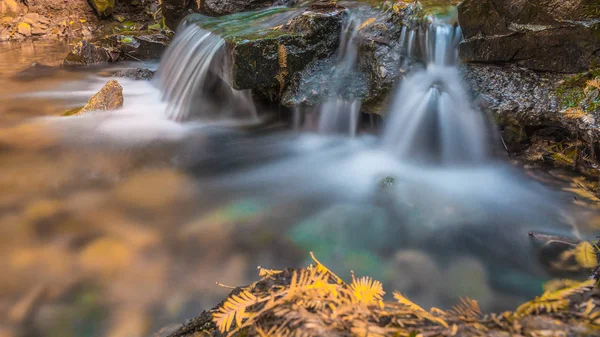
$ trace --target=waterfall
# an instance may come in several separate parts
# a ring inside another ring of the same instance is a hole
[[[355,15],[350,15],[343,27],[340,39],[340,44],[336,58],[336,67],[332,77],[330,97],[324,102],[315,108],[319,115],[318,128],[319,133],[343,133],[353,136],[356,134],[359,114],[361,106],[360,98],[354,97],[343,97],[343,90],[353,79],[356,74],[357,58],[357,43],[356,38],[362,21]]]
[[[424,59],[425,66],[415,71],[403,80],[394,100],[382,138],[382,146],[403,160],[448,165],[484,162],[490,155],[490,135],[493,131],[485,117],[471,106],[469,96],[462,83],[457,65],[458,61],[458,45],[462,38],[460,27],[433,19],[426,29],[418,31],[403,32],[403,36],[408,36],[408,56],[414,56],[417,39]]]
[[[193,23],[184,23],[179,32],[165,53],[157,71],[157,81],[161,94],[161,100],[168,102],[166,114],[168,118],[177,121],[183,121],[193,118],[210,119],[240,117],[253,117],[257,114],[249,90],[239,91],[231,88],[225,73],[226,66],[225,43],[224,39],[216,34],[201,28]]]

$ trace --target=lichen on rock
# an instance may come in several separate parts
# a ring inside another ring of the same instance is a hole
[[[73,115],[81,115],[86,113],[90,111],[106,111],[115,110],[123,106],[123,89],[119,83],[115,80],[110,80],[100,91],[90,98],[87,104],[76,113]]]

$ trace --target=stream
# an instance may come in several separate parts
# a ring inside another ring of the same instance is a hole
[[[598,233],[597,199],[582,187],[583,176],[556,170],[528,170],[507,160],[493,123],[473,106],[457,71],[460,28],[444,20],[434,20],[425,31],[403,31],[402,42],[409,56],[418,47],[424,56],[398,88],[380,128],[363,122],[360,115],[360,100],[344,91],[356,79],[356,34],[370,13],[358,10],[345,22],[331,82],[331,97],[313,109],[314,122],[297,115],[287,119],[269,118],[280,113],[255,104],[249,91],[232,89],[227,82],[223,37],[194,23],[197,17],[190,17],[162,58],[151,62],[127,62],[74,69],[58,67],[70,47],[66,42],[33,41],[0,44],[0,213],[0,270],[0,331],[0,336],[146,336],[164,326],[184,321],[217,304],[231,290],[214,283],[237,286],[257,280],[257,265],[266,268],[302,267],[310,263],[309,251],[344,279],[350,279],[350,270],[382,281],[389,295],[397,289],[424,307],[450,307],[463,297],[476,298],[485,312],[506,310],[541,293],[543,282],[556,277],[586,278],[585,271],[564,272],[548,269],[529,233],[538,232],[590,240]],[[84,104],[112,78],[123,86],[124,104],[121,109],[67,117],[61,115]],[[117,70],[143,67],[157,72],[152,81],[112,77]],[[278,26],[292,15],[284,10],[266,18],[256,14],[261,25]],[[232,32],[232,22],[219,28]]]

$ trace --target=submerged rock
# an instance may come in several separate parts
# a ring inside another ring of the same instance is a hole
[[[465,39],[460,48],[460,54],[463,61],[474,62],[511,63],[537,70],[565,72],[575,72],[587,70],[593,62],[600,62],[600,3],[596,0],[565,0],[561,1],[545,0],[522,1],[518,0],[466,0],[459,5],[459,20]]]
[[[105,18],[110,16],[113,13],[115,4],[115,0],[88,0],[91,6],[101,18]]]
[[[112,75],[112,76],[117,77],[121,77],[128,78],[136,80],[151,80],[155,73],[147,69],[141,68],[132,68],[130,69],[125,69],[117,72]]]
[[[114,110],[119,108],[123,106],[123,90],[120,84],[115,80],[110,80],[99,92],[92,96],[86,105],[74,115],[81,115],[87,112],[92,111],[105,111]]]
[[[64,65],[87,65],[110,62],[114,62],[120,60],[142,60],[157,59],[166,48],[170,40],[170,36],[152,31],[142,31],[138,32],[126,32],[105,37],[95,39],[88,41],[84,40],[76,44],[65,59]]]

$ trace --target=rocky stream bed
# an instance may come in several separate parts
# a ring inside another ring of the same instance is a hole
[[[35,103],[0,95],[0,159],[0,188],[10,192],[0,198],[0,252],[7,258],[0,262],[12,276],[0,282],[0,337],[41,336],[179,337],[188,336],[455,336],[594,336],[600,333],[600,297],[598,289],[597,247],[568,237],[531,233],[537,251],[553,276],[580,280],[547,282],[537,298],[516,309],[523,298],[492,289],[495,280],[482,261],[467,258],[445,265],[412,248],[389,252],[384,262],[365,255],[348,259],[399,290],[414,291],[427,300],[458,304],[451,310],[425,310],[402,295],[384,298],[381,284],[369,278],[341,279],[315,259],[313,268],[301,269],[296,263],[308,257],[272,225],[308,204],[272,209],[258,197],[227,202],[221,194],[206,197],[196,190],[198,177],[173,166],[172,143],[126,150],[85,146],[63,149],[62,138],[22,122],[31,116],[60,117],[108,114],[135,100],[141,83],[150,84],[156,69],[152,65],[165,53],[183,21],[219,35],[224,39],[224,73],[233,90],[250,90],[252,99],[266,111],[275,111],[267,121],[288,126],[295,112],[313,109],[334,94],[360,102],[360,130],[369,130],[385,119],[395,90],[411,71],[423,66],[424,44],[407,51],[407,32],[425,28],[438,17],[460,26],[463,37],[459,50],[461,76],[476,107],[493,120],[502,138],[496,152],[537,180],[570,194],[571,202],[591,212],[588,230],[599,230],[600,185],[600,1],[596,0],[427,0],[423,1],[231,0],[0,0],[0,59],[2,83],[18,96],[67,81],[83,84],[91,72],[95,82],[68,105],[40,95]],[[339,88],[335,86],[341,32],[354,14],[362,19],[357,31],[356,73]],[[378,213],[377,206],[367,211],[336,205],[336,210],[304,223],[313,233],[312,222],[361,221]],[[237,286],[254,280],[254,258],[300,269],[260,270],[260,281],[233,290],[213,285],[216,279]],[[402,271],[418,274],[425,282],[406,280]],[[217,152],[236,142],[215,140]],[[381,188],[398,183],[392,176],[380,181]],[[515,310],[492,314],[488,311],[509,306]],[[253,225],[240,231],[234,225],[248,222]],[[459,296],[480,296],[480,304]],[[182,320],[213,307],[182,325]],[[262,124],[255,129],[268,133],[272,129]],[[393,266],[393,275],[377,268]],[[255,230],[263,221],[269,228]],[[465,274],[482,281],[469,282]],[[194,141],[204,144],[203,134]]]

